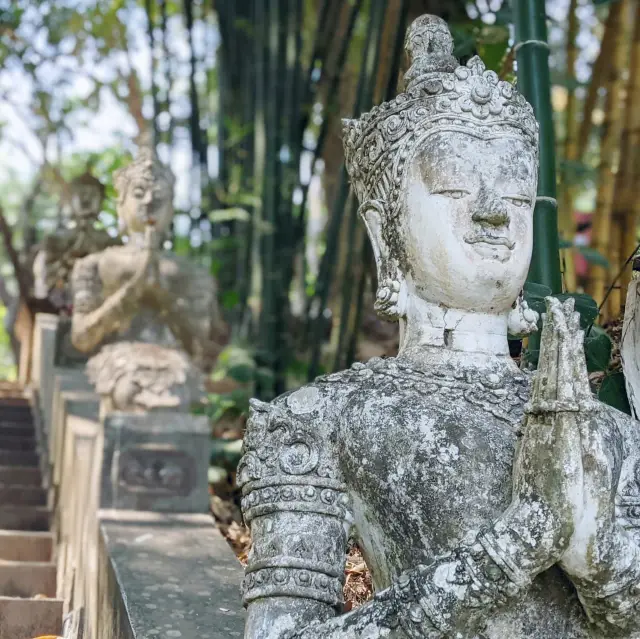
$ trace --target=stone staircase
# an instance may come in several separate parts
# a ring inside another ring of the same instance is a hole
[[[47,492],[43,485],[36,445],[34,424],[29,402],[23,395],[19,387],[6,383],[0,383],[0,639],[27,639],[47,635],[60,635],[62,631],[63,601],[56,598],[57,591],[54,537],[49,530],[50,512],[47,506]]]

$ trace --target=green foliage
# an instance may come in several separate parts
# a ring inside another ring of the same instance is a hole
[[[17,377],[17,369],[13,359],[13,353],[11,348],[10,339],[6,329],[6,321],[7,311],[6,307],[0,305],[0,379],[5,380],[14,381]]]
[[[249,350],[235,346],[230,346],[223,350],[217,361],[215,369],[211,375],[211,381],[220,382],[226,378],[237,382],[237,386],[228,392],[220,393],[209,393],[204,412],[214,424],[225,417],[238,417],[249,410],[249,400],[253,395],[253,389],[259,373],[252,354]]]
[[[610,337],[603,329],[597,326],[593,326],[585,338],[584,346],[588,372],[606,371],[609,366],[613,345]]]
[[[474,55],[480,55],[483,59],[487,68],[499,72],[501,68],[509,46],[509,28],[504,24],[489,25],[479,20],[450,25],[455,44],[454,55],[460,58],[467,58]]]
[[[587,246],[576,245],[564,239],[560,239],[559,242],[560,248],[564,249],[568,248],[574,250],[580,254],[590,263],[601,266],[605,268],[609,268],[609,263],[605,256],[595,249],[591,247]]]
[[[606,376],[603,381],[598,394],[598,398],[603,402],[631,416],[631,411],[626,391],[624,375],[619,371]]]

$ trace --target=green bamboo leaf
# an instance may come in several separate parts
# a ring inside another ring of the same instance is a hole
[[[603,402],[631,416],[631,411],[625,385],[625,380],[622,372],[617,372],[605,377],[598,393],[598,398]]]
[[[605,331],[601,327],[594,326],[585,340],[584,346],[588,372],[602,371],[606,371],[609,365],[612,349],[612,341]]]
[[[594,248],[585,246],[575,246],[574,248],[582,255],[583,255],[588,262],[599,265],[605,268],[609,268],[610,264],[606,258]]]
[[[540,314],[545,313],[546,309],[545,298],[552,295],[552,291],[548,286],[533,282],[526,282],[523,291],[524,299],[530,308]]]

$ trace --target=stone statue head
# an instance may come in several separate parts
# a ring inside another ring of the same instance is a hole
[[[532,218],[536,195],[538,158],[538,126],[531,107],[510,83],[501,81],[477,56],[461,67],[453,56],[453,40],[445,21],[433,16],[421,16],[409,27],[404,47],[412,64],[404,77],[405,90],[395,98],[376,107],[356,120],[344,120],[344,142],[347,167],[376,257],[379,284],[376,307],[380,314],[390,319],[403,316],[408,294],[448,308],[503,314],[512,307],[526,279],[532,251]]]
[[[103,184],[88,171],[73,180],[70,185],[70,192],[72,215],[73,219],[77,222],[91,221],[97,219],[105,193],[105,188]]]
[[[114,182],[118,195],[118,216],[130,234],[142,234],[147,226],[154,226],[159,236],[169,227],[174,213],[173,204],[174,184],[175,180],[171,170],[160,163],[152,146],[145,143],[140,145],[136,159],[128,166],[114,172]]]

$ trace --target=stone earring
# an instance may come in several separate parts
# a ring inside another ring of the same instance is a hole
[[[387,277],[379,282],[374,308],[378,315],[390,321],[397,321],[406,314],[406,305],[407,293],[405,280],[397,268],[395,277]]]
[[[519,338],[525,337],[537,331],[538,327],[539,314],[530,308],[524,298],[522,290],[508,316],[508,331],[509,335]]]

